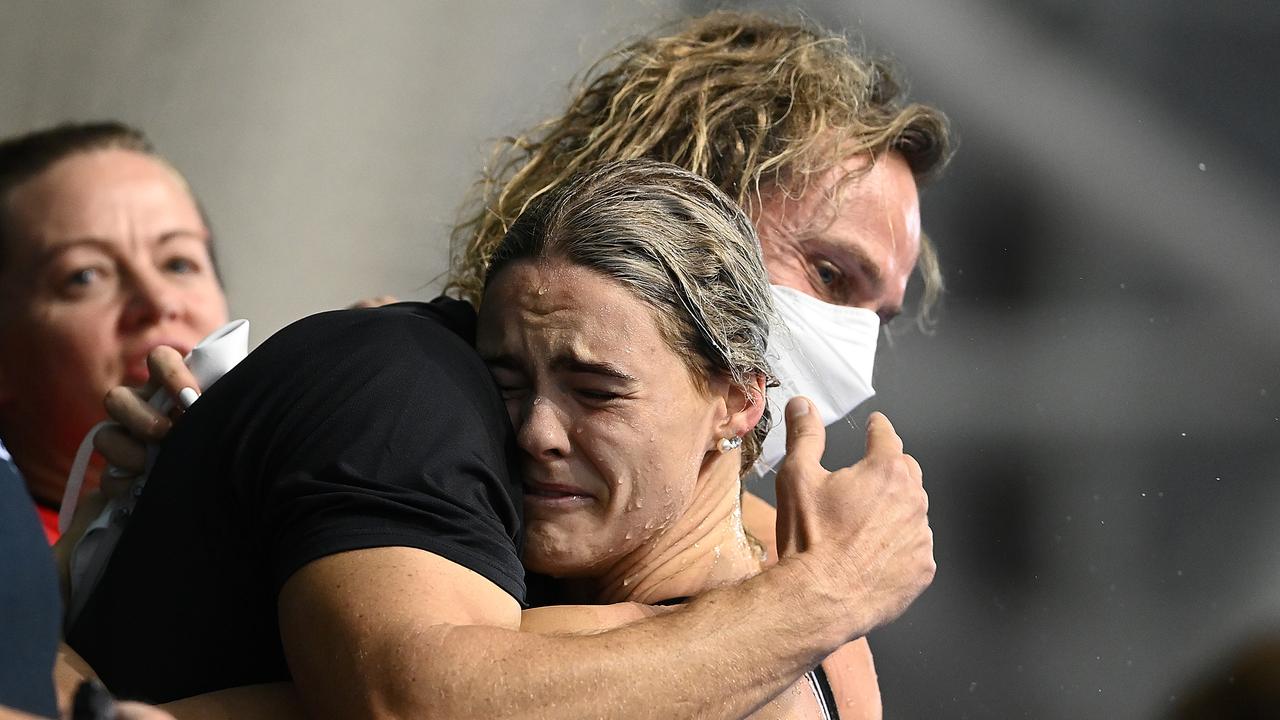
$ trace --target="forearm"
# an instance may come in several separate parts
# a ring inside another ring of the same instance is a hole
[[[422,630],[421,642],[397,643],[384,670],[394,687],[385,686],[379,691],[386,717],[510,717],[541,718],[624,716],[631,718],[713,717],[735,718],[746,715],[786,688],[849,637],[835,628],[847,624],[828,600],[811,605],[803,568],[786,564],[733,589],[707,593],[680,610],[594,635],[544,636],[481,626],[436,626]]]
[[[164,704],[160,707],[167,711],[177,720],[280,720],[304,717],[293,683],[273,683],[236,688],[209,693]]]

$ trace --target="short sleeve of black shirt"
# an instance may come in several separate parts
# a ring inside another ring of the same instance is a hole
[[[523,574],[517,551],[520,499],[508,475],[507,454],[511,435],[504,407],[485,368],[463,337],[434,321],[440,312],[430,306],[407,305],[365,312],[347,311],[322,316],[263,346],[260,361],[275,366],[269,375],[283,381],[254,389],[255,406],[229,420],[239,436],[231,477],[243,483],[241,507],[257,511],[277,590],[298,568],[318,558],[344,551],[384,546],[407,546],[429,551],[476,571],[518,599],[524,599]],[[468,318],[452,318],[454,329],[466,335],[471,326],[457,327]]]
[[[278,591],[293,573],[314,560],[341,552],[387,546],[421,548],[476,572],[523,603],[525,588],[518,547],[521,529],[521,497],[508,471],[514,441],[505,408],[485,366],[473,350],[474,313],[466,303],[445,300],[319,314],[293,324],[267,340],[209,390],[185,414],[168,437],[104,575],[68,638],[114,691],[156,703],[232,686],[289,679],[275,617]]]

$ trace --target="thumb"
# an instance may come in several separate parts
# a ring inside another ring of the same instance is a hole
[[[866,456],[871,456],[877,454],[898,455],[903,452],[903,443],[892,424],[885,415],[879,412],[873,412],[868,419],[867,428],[867,443]]]
[[[819,465],[825,448],[826,435],[824,426],[813,403],[803,396],[796,396],[789,401],[785,409],[786,437],[786,454],[785,464]]]

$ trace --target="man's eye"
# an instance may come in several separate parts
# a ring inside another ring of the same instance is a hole
[[[825,261],[819,261],[815,266],[815,272],[820,282],[824,285],[830,287],[839,284],[843,278],[843,274],[839,269],[829,262]]]
[[[581,388],[576,391],[578,395],[590,401],[601,402],[610,401],[621,397],[618,393],[602,390],[587,388]]]

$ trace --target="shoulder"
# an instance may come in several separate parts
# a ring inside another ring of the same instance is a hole
[[[868,642],[864,637],[841,646],[824,661],[821,666],[825,672],[841,716],[844,720],[882,718],[881,699],[877,676]]]
[[[472,347],[476,313],[466,302],[442,298],[430,303],[400,303],[383,307],[331,311],[310,316],[291,324],[270,337],[229,374],[226,393],[272,402],[286,410],[299,403],[311,412],[352,401],[358,406],[388,411],[394,408],[427,404],[438,411],[459,406],[471,407],[486,417],[506,413],[486,367]]]
[[[327,359],[352,354],[362,355],[399,350],[414,350],[413,354],[438,357],[442,360],[478,361],[470,351],[475,333],[475,312],[468,303],[441,297],[430,303],[408,302],[374,308],[348,309],[318,313],[292,323],[273,335],[256,350],[255,354],[295,357],[303,360],[318,357]],[[388,355],[386,361],[394,364],[398,356]]]
[[[741,501],[742,519],[745,530],[762,545],[766,552],[766,566],[773,565],[779,560],[776,534],[777,510],[765,500],[749,491],[742,493]]]

